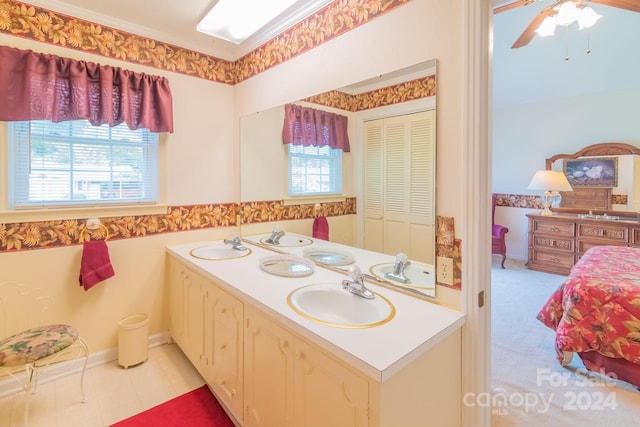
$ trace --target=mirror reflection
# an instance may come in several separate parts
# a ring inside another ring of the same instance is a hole
[[[310,148],[283,143],[283,128],[286,106],[282,105],[243,117],[240,122],[240,137],[242,224],[241,234],[245,237],[261,234],[268,240],[276,229],[284,231],[283,239],[293,233],[323,239],[323,250],[333,243],[394,256],[403,254],[424,272],[430,268],[432,285],[413,286],[412,293],[435,297],[435,230],[436,60],[431,60],[292,103],[302,108],[346,117],[350,150],[331,153],[332,148],[314,146]],[[317,194],[291,195],[291,187],[300,179],[311,182],[310,188],[321,188]],[[326,183],[340,180],[340,192],[323,191]],[[327,157],[339,157],[338,166],[331,169]],[[395,280],[394,285],[409,288],[413,285]],[[325,221],[324,235],[318,226],[320,218]],[[304,160],[297,159],[300,153]]]

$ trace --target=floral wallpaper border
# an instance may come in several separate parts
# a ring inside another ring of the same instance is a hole
[[[303,99],[303,101],[340,109],[347,111],[354,112],[396,104],[429,97],[436,95],[436,75],[428,76],[360,94],[354,95],[349,94],[335,90],[324,93]]]
[[[496,194],[496,206],[517,208],[544,209],[540,202],[540,197],[533,195],[505,194]],[[628,195],[623,195],[617,194],[612,196],[612,204],[628,205]]]
[[[233,62],[195,51],[137,35],[14,0],[0,0],[0,32],[28,39],[134,63],[222,83],[234,85],[291,59],[374,19],[412,0],[336,0],[248,54]]]
[[[99,218],[103,226],[95,230],[86,230],[86,219],[67,219],[61,220],[0,224],[0,253],[4,252],[58,247],[78,244],[93,239],[101,239],[114,240],[141,237],[158,234],[208,228],[237,226],[237,214],[242,213],[242,224],[261,222],[313,218],[318,215],[331,216],[356,214],[356,198],[348,198],[343,202],[333,202],[321,203],[319,211],[315,209],[315,204],[286,205],[281,201],[272,201],[241,203],[190,205],[169,207],[166,214],[110,217]]]
[[[318,216],[338,216],[356,214],[356,197],[349,197],[343,202],[332,202],[315,204],[285,205],[283,201],[270,201],[244,202],[240,204],[239,212],[241,215],[241,223],[246,224],[286,220],[303,219],[314,218]]]
[[[0,224],[0,253],[60,247],[75,245],[91,240],[115,240],[149,236],[159,234],[209,228],[236,226],[239,214],[242,224],[287,220],[309,219],[320,215],[327,216],[336,216],[356,214],[357,198],[351,197],[342,202],[325,202],[318,204],[285,205],[283,201],[266,201],[218,204],[190,205],[169,207],[166,214],[107,217],[100,217],[101,227],[93,230],[86,229],[86,219],[72,219]],[[461,289],[461,241],[457,239],[451,240],[455,236],[453,218],[437,217],[437,256],[445,256],[454,259],[453,289]]]

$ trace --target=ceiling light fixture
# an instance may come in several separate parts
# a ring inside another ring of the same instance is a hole
[[[578,21],[579,30],[593,26],[601,16],[595,12],[592,8],[588,6],[581,0],[564,0],[556,3],[552,8],[551,14],[545,18],[535,32],[542,37],[554,35],[556,26],[568,26]]]
[[[240,44],[275,18],[296,2],[298,0],[218,0],[204,18],[196,26],[197,31],[221,38],[236,44]]]

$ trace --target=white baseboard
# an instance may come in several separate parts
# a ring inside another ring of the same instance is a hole
[[[44,384],[51,381],[81,372],[82,368],[81,359],[68,360],[70,361],[61,362],[51,366],[56,372],[52,374],[41,375],[38,379],[38,384]],[[24,390],[21,384],[25,382],[25,375],[22,373],[14,376],[6,375],[0,377],[0,398],[16,393],[20,392]],[[118,348],[111,348],[100,352],[90,353],[87,365],[87,369],[104,364],[110,363],[118,359]],[[149,337],[149,348],[151,348],[171,342],[169,332],[163,332]]]

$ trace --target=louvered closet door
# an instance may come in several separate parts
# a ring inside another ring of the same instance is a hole
[[[372,129],[382,125],[382,142],[366,140],[365,169],[367,173],[365,184],[365,206],[382,205],[377,211],[365,208],[365,218],[381,218],[375,222],[370,219],[365,221],[365,248],[393,255],[404,251],[412,260],[434,263],[435,231],[435,187],[434,183],[435,175],[435,115],[433,110],[409,115],[394,117],[367,123]],[[367,245],[367,240],[374,242],[380,237],[383,242],[377,242],[377,247]],[[368,224],[376,225],[367,229]]]
[[[383,239],[383,212],[384,204],[383,199],[384,160],[383,149],[383,119],[364,123],[365,147],[365,166],[364,189],[364,234],[363,238],[364,248],[370,250],[378,252],[384,252]]]

